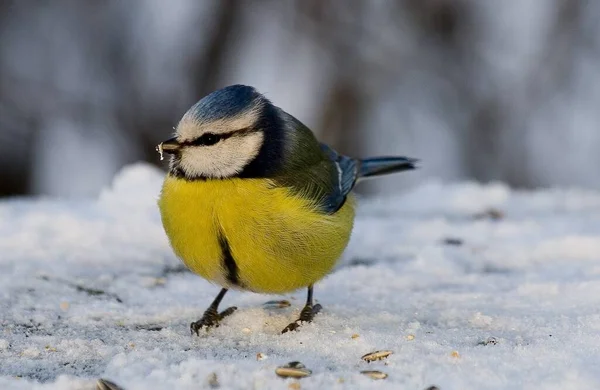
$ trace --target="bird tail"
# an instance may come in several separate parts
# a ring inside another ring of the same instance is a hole
[[[363,178],[410,170],[416,169],[417,159],[405,157],[375,157],[373,158],[364,159],[359,161],[358,178]]]

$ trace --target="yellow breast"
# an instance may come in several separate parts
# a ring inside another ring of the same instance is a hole
[[[207,279],[225,287],[246,289],[258,292],[282,293],[310,285],[324,277],[333,267],[348,243],[354,219],[354,200],[350,195],[342,208],[333,215],[322,214],[310,201],[293,195],[288,189],[273,186],[271,181],[264,179],[238,179],[191,181],[166,176],[159,203],[164,228],[175,252],[189,269]],[[237,285],[233,285],[227,275],[231,270],[223,252],[223,239],[226,240],[230,256],[235,262],[238,280]]]

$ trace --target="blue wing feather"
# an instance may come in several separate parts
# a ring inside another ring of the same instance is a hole
[[[320,143],[321,149],[335,166],[338,174],[337,178],[332,178],[333,184],[330,194],[326,198],[326,210],[329,212],[335,212],[342,206],[348,194],[352,190],[358,179],[415,169],[416,159],[404,157],[376,157],[359,160],[340,154],[326,144]]]
[[[379,157],[359,160],[338,153],[328,145],[318,142],[311,131],[294,117],[278,109],[285,130],[287,151],[284,155],[285,161],[280,170],[272,177],[278,184],[292,189],[298,196],[302,196],[315,202],[324,213],[333,214],[342,207],[348,195],[360,178],[374,176],[411,169],[414,169],[415,160],[402,157]]]
[[[320,144],[321,149],[329,159],[330,163],[334,165],[336,175],[332,175],[332,184],[330,192],[326,198],[324,204],[324,209],[329,213],[337,211],[344,204],[346,197],[350,192],[354,186],[358,177],[359,161],[350,157],[338,154],[337,152],[324,143]]]

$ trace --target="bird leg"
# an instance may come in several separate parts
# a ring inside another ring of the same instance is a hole
[[[225,288],[223,288],[209,307],[204,313],[201,319],[197,321],[190,324],[190,329],[192,333],[199,335],[200,329],[204,328],[208,331],[209,328],[214,327],[218,327],[221,320],[226,317],[232,314],[238,307],[230,307],[220,313],[218,311],[218,306],[228,290]]]
[[[285,333],[289,331],[294,331],[298,329],[303,322],[311,322],[316,314],[319,313],[322,308],[320,304],[313,305],[313,287],[312,285],[308,287],[308,291],[306,304],[302,310],[298,319],[287,326],[281,333]]]

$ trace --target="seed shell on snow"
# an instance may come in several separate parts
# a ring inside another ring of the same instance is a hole
[[[96,385],[96,390],[122,390],[124,389],[113,382],[110,381],[102,378],[101,378],[97,380]]]
[[[257,352],[256,358],[258,361],[263,360],[268,358],[268,355],[264,354],[259,352],[258,354]]]
[[[288,378],[286,377],[298,378],[309,377],[312,373],[312,371],[308,369],[300,362],[294,361],[282,366],[276,368],[275,372],[278,376]]]
[[[221,387],[220,386],[220,385],[217,374],[214,372],[208,376],[207,380],[209,387],[213,389]]]
[[[290,307],[291,305],[291,303],[287,300],[274,300],[263,303],[263,306],[269,308],[281,308]]]
[[[375,351],[364,355],[361,359],[367,362],[373,362],[371,361],[381,360],[386,358],[394,352],[390,350],[382,350],[380,351]]]
[[[362,374],[368,376],[373,379],[385,379],[389,376],[385,373],[380,371],[374,370],[366,370],[359,372]]]
[[[290,377],[293,378],[301,378],[310,376],[313,372],[309,369],[303,368],[277,367],[279,368],[276,368],[275,372],[278,376],[286,378]]]

